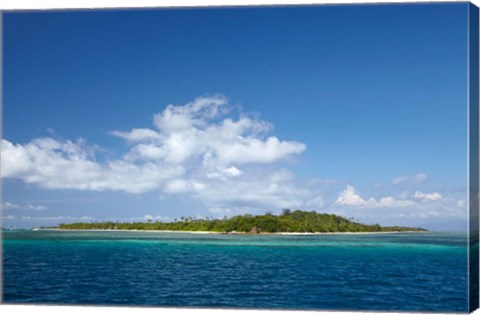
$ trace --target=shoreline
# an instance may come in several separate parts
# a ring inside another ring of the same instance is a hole
[[[201,231],[189,231],[167,230],[146,230],[124,229],[70,229],[48,228],[38,228],[36,229],[32,229],[32,231],[61,231],[70,232],[74,231],[85,232],[137,232],[160,233],[177,233],[200,234],[223,235],[289,235],[293,236],[314,235],[366,235],[387,234],[410,233],[427,233],[431,231],[390,231],[368,232],[266,232],[262,233],[232,232]]]

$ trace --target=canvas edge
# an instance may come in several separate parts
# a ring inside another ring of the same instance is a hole
[[[3,92],[4,68],[3,49],[4,45],[3,41],[4,37],[3,35],[4,27],[4,12],[0,9],[0,142],[3,138]],[[3,304],[3,241],[3,231],[0,231],[0,304]],[[0,176],[0,227],[3,227],[3,181]],[[1,176],[1,160],[0,162],[0,174]],[[0,156],[1,154],[1,147],[0,149]]]
[[[468,165],[469,177],[469,228],[468,261],[468,275],[469,279],[468,284],[468,308],[469,312],[475,311],[479,306],[479,9],[473,4],[469,2],[468,13],[468,104],[469,148],[468,157],[469,161]]]

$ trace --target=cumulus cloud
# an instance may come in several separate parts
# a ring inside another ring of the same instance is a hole
[[[298,184],[293,173],[278,167],[279,162],[289,160],[306,150],[305,144],[295,141],[281,140],[272,134],[273,124],[240,112],[234,112],[226,97],[218,95],[198,98],[184,105],[169,105],[162,111],[153,115],[153,126],[149,128],[135,128],[127,131],[113,130],[109,134],[125,140],[128,148],[121,158],[103,160],[97,156],[102,152],[82,139],[74,141],[49,137],[34,139],[24,144],[13,143],[2,139],[2,178],[17,178],[44,189],[68,189],[97,191],[114,190],[132,193],[144,193],[150,191],[157,191],[162,194],[184,194],[202,201],[208,208],[259,207],[297,207],[306,206],[319,209],[324,203],[318,192]]]
[[[361,206],[365,205],[366,201],[362,198],[360,196],[352,185],[347,185],[346,189],[340,193],[335,203],[338,205],[345,206]]]
[[[255,212],[259,210],[263,211],[267,209],[298,208],[313,210],[322,208],[324,205],[323,199],[319,192],[301,184],[295,177],[293,173],[285,169],[281,169],[276,171],[264,171],[260,170],[251,173],[245,174],[241,180],[234,178],[224,178],[221,180],[211,178],[175,180],[171,181],[167,186],[167,191],[171,193],[187,193],[209,205],[210,212],[216,214],[233,212],[232,208],[236,208],[239,212]]]
[[[397,207],[407,207],[411,206],[415,204],[412,200],[402,199],[396,199],[390,196],[382,198],[378,200],[372,197],[367,199],[362,198],[358,193],[353,186],[347,185],[346,189],[341,192],[340,193],[334,205],[341,206],[367,208]]]
[[[73,142],[69,140],[63,141],[50,138],[35,139],[24,145],[20,144],[14,144],[6,140],[2,140],[1,170],[3,178],[21,178],[25,183],[33,184],[46,189],[70,189],[99,191],[108,190],[121,190],[133,193],[139,193],[158,188],[164,180],[176,177],[184,173],[184,169],[180,166],[163,163],[143,162],[120,160],[113,160],[102,163],[96,162],[91,148],[87,146],[83,140]]]
[[[344,190],[340,192],[331,209],[335,212],[341,215],[351,216],[362,219],[364,223],[379,223],[385,225],[391,225],[422,226],[428,228],[438,228],[437,224],[446,224],[445,227],[456,222],[456,226],[461,226],[463,220],[468,217],[468,210],[463,199],[459,199],[447,198],[437,193],[432,193],[428,194],[420,192],[416,193],[411,191],[403,194],[378,198],[368,198],[361,195],[352,185],[348,185]]]
[[[443,198],[442,195],[437,192],[429,193],[425,193],[418,191],[417,190],[414,194],[414,198],[421,200],[433,201],[440,200]]]
[[[400,176],[392,179],[392,184],[395,185],[403,184],[406,185],[411,185],[421,183],[423,183],[427,181],[428,177],[426,174],[422,173],[416,173],[418,174]]]
[[[227,99],[221,96],[198,98],[191,102],[184,105],[168,105],[164,111],[154,115],[154,129],[133,129],[129,131],[112,131],[111,134],[135,143],[127,156],[131,159],[157,161],[161,160],[171,164],[182,164],[194,158],[205,159],[207,156],[211,163],[222,165],[258,163],[273,163],[303,152],[307,148],[304,144],[294,141],[281,141],[276,136],[263,136],[272,130],[272,125],[267,122],[251,118],[243,114],[237,119],[225,116],[230,110]]]

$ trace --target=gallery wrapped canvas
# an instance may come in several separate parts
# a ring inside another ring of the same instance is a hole
[[[479,38],[478,7],[468,2],[399,4],[272,6],[19,11],[2,11],[3,91],[1,157],[2,197],[2,304],[180,307],[259,309],[467,313],[478,308],[479,156]]]

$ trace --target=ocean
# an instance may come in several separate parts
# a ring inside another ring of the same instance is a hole
[[[108,231],[4,231],[3,236],[3,303],[34,304],[112,305],[271,309],[362,310],[403,311],[467,312],[467,235],[452,233],[410,233],[359,235],[226,235],[174,233]]]

